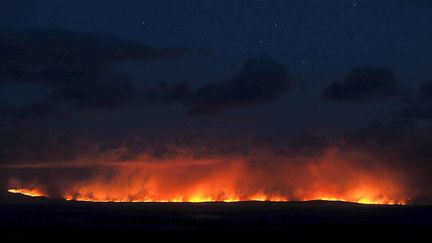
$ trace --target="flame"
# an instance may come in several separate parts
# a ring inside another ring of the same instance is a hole
[[[45,196],[45,194],[40,190],[36,188],[37,189],[24,188],[20,188],[18,189],[9,189],[8,192],[13,193],[27,195],[25,196],[38,197]]]
[[[61,186],[60,194],[64,199],[69,200],[103,202],[227,202],[250,201],[297,201],[320,200],[352,202],[366,204],[393,204],[404,205],[408,203],[410,196],[407,192],[403,174],[391,168],[376,164],[368,164],[357,162],[363,160],[363,155],[357,155],[353,157],[343,157],[339,151],[329,151],[320,158],[313,158],[295,161],[290,158],[274,159],[269,163],[254,161],[244,156],[236,156],[220,158],[198,158],[191,156],[183,155],[165,159],[154,160],[149,157],[143,157],[136,161],[118,164],[111,164],[105,163],[95,169],[93,176],[84,180],[58,182]],[[47,186],[42,184],[39,189],[26,189],[25,184],[15,180],[12,186],[19,189],[9,189],[10,192],[32,195],[44,195],[41,189]]]

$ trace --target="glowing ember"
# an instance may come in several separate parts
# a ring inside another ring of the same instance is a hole
[[[22,188],[18,189],[9,189],[8,192],[13,193],[22,194],[28,196],[35,197],[46,196],[38,189],[31,189]]]
[[[153,160],[147,156],[140,159],[142,160],[118,164],[106,164],[95,168],[92,176],[83,180],[57,182],[56,188],[61,188],[56,197],[62,197],[67,200],[91,201],[100,202],[213,202],[220,201],[227,202],[250,201],[296,201],[319,200],[342,201],[369,204],[406,204],[410,196],[407,192],[402,175],[393,169],[375,164],[358,163],[356,159],[363,161],[361,156],[350,157],[346,158],[336,151],[328,151],[322,158],[297,161],[289,159],[274,159],[269,163],[263,163],[259,161],[252,161],[242,156],[226,158],[204,159],[183,155],[172,158]],[[25,183],[16,180],[11,183],[11,187],[25,189],[11,189],[10,192],[41,196],[47,185],[40,183],[39,190],[27,188]],[[36,183],[32,181],[32,188],[37,188]]]

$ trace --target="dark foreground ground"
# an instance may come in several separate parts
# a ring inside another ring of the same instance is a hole
[[[92,203],[59,201],[40,198],[28,198],[24,196],[4,193],[0,197],[0,242],[6,242],[36,240],[65,242],[118,240],[122,242],[130,241],[149,242],[156,240],[220,242],[259,241],[266,242],[277,237],[282,242],[309,240],[350,242],[382,240],[386,242],[407,241],[405,242],[419,241],[432,242],[432,207],[418,206],[385,206],[363,205],[349,203],[317,201],[280,203],[260,202],[219,203]]]

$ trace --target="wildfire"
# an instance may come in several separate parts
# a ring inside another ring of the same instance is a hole
[[[368,204],[407,204],[409,196],[405,186],[402,174],[388,167],[359,163],[354,159],[342,157],[338,152],[330,151],[318,160],[294,161],[285,159],[275,160],[270,163],[262,163],[258,161],[251,161],[242,156],[227,158],[201,159],[193,157],[183,156],[155,161],[148,158],[127,163],[98,167],[94,169],[93,176],[83,180],[52,182],[62,186],[58,195],[68,200],[103,202],[228,202],[251,201],[299,201],[318,200],[341,201]],[[15,180],[12,186],[19,189],[9,189],[10,192],[34,196],[44,195],[40,189],[26,189],[25,183]],[[37,188],[34,183],[31,188]],[[45,184],[39,188],[46,188]]]
[[[8,192],[13,193],[27,195],[25,196],[38,197],[45,196],[43,192],[42,192],[38,189],[20,188],[18,189],[9,189]]]

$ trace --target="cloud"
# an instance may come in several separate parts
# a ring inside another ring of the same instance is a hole
[[[136,97],[136,91],[134,86],[130,80],[126,77],[120,77],[116,78],[110,77],[100,78],[102,79],[85,82],[88,80],[78,80],[70,84],[63,85],[53,89],[50,95],[50,99],[55,102],[64,103],[68,103],[80,108],[91,107],[99,107],[112,108],[127,103]]]
[[[211,113],[220,111],[230,107],[250,105],[265,103],[275,100],[289,90],[293,83],[290,79],[284,67],[265,54],[256,58],[252,58],[245,61],[243,69],[239,72],[235,74],[227,81],[210,84],[205,85],[194,92],[185,99],[184,103],[191,107],[190,114]]]
[[[323,91],[323,98],[327,100],[339,102],[355,102],[368,100],[376,98],[384,98],[396,95],[398,91],[397,82],[391,69],[371,66],[363,66],[352,69],[343,80],[334,82]]]
[[[0,32],[0,83],[20,82],[25,83],[38,83],[43,85],[50,91],[47,99],[54,106],[61,104],[68,104],[80,109],[91,108],[113,108],[135,101],[143,101],[149,103],[158,102],[164,104],[181,103],[187,106],[190,114],[205,113],[213,113],[231,107],[265,103],[274,100],[286,92],[291,86],[292,82],[282,65],[264,55],[246,60],[243,69],[226,81],[205,85],[192,93],[191,86],[188,82],[160,82],[146,83],[144,87],[138,88],[128,75],[114,70],[113,65],[119,61],[138,61],[151,60],[157,58],[169,58],[187,54],[202,53],[194,50],[180,48],[162,49],[155,48],[131,41],[122,40],[112,36],[89,33],[72,32],[61,30],[36,30],[27,32],[7,31]]]
[[[192,50],[181,48],[168,48],[160,49],[147,46],[140,43],[120,39],[112,36],[89,33],[72,32],[61,30],[36,30],[25,32],[16,32],[6,31],[0,32],[0,79],[0,83],[15,82],[25,82],[40,83],[47,86],[51,91],[50,98],[57,103],[69,103],[81,108],[90,107],[113,107],[134,99],[137,93],[136,89],[127,75],[116,73],[111,66],[119,61],[142,61],[160,58],[170,58],[196,52]]]
[[[66,65],[63,67],[80,67],[85,68],[84,64],[94,64],[91,66],[96,66],[109,63],[115,60],[140,60],[160,58],[174,57],[194,52],[192,50],[181,48],[167,48],[161,49],[155,48],[133,41],[124,40],[108,35],[80,32],[74,32],[62,30],[35,30],[26,32],[18,32],[4,31],[0,32],[0,46],[3,55],[1,61],[7,63],[10,68],[14,63],[21,67],[26,66],[31,66],[35,67],[45,64],[49,64]]]
[[[49,105],[42,103],[32,103],[34,104],[23,105],[16,107],[4,106],[6,105],[0,106],[0,119],[12,120],[14,122],[23,120],[32,119],[43,117],[59,117],[61,114]]]
[[[427,81],[420,87],[419,92],[420,94],[422,99],[427,100],[432,100],[432,79]]]
[[[145,101],[151,101],[149,102],[155,101],[163,103],[169,103],[180,102],[191,93],[191,86],[189,82],[171,82],[173,83],[165,82],[158,82],[156,83],[149,83],[144,89],[141,93],[142,97]]]
[[[410,102],[403,107],[401,111],[397,113],[397,117],[408,119],[421,120],[428,119],[432,119],[432,80],[429,80],[422,84],[417,92],[417,96],[413,98]]]
[[[400,117],[410,119],[431,119],[432,117],[432,104],[428,103],[418,103],[416,104],[407,106],[400,112],[398,114]]]

